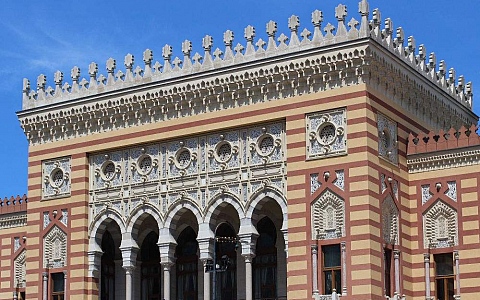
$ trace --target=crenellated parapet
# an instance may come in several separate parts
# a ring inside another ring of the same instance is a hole
[[[421,133],[415,136],[411,133],[409,134],[407,150],[407,165],[410,173],[430,171],[456,167],[476,165],[480,165],[480,137],[477,131],[478,127],[473,125],[468,128],[462,126],[458,131],[453,128],[447,131],[441,130],[437,132],[432,131],[427,134]]]
[[[5,197],[4,200],[0,199],[0,215],[12,213],[22,212],[26,212],[28,200],[26,195],[24,194],[21,198],[18,194],[16,197],[11,196],[10,198]]]
[[[124,70],[120,69],[115,59],[109,58],[105,64],[106,75],[99,73],[99,65],[93,61],[88,67],[87,77],[82,78],[80,67],[74,66],[70,73],[71,82],[65,82],[63,72],[58,71],[53,74],[54,86],[47,86],[47,75],[40,74],[33,89],[28,78],[23,81],[23,109],[29,109],[57,102],[124,88],[152,81],[158,81],[247,62],[318,47],[337,44],[347,41],[368,37],[375,40],[464,105],[471,109],[473,95],[471,82],[466,83],[463,76],[456,77],[455,68],[448,69],[444,61],[437,62],[435,53],[427,53],[425,45],[416,46],[416,42],[413,36],[406,38],[402,27],[394,29],[392,20],[388,18],[382,22],[380,9],[373,10],[372,19],[368,21],[369,11],[369,3],[365,0],[359,3],[359,21],[353,17],[347,23],[347,6],[339,4],[335,9],[336,26],[328,22],[322,29],[323,15],[322,11],[317,10],[312,13],[311,21],[313,25],[312,31],[305,28],[300,32],[300,18],[293,14],[288,20],[289,34],[277,33],[277,22],[269,21],[266,25],[267,40],[260,38],[255,41],[256,29],[250,25],[244,29],[244,41],[234,42],[234,33],[229,30],[225,31],[223,41],[224,46],[214,48],[212,36],[206,35],[202,40],[202,51],[193,53],[192,42],[186,39],[181,46],[183,57],[173,57],[173,46],[166,44],[162,49],[163,62],[155,61],[152,49],[145,50],[142,57],[143,65],[135,65],[135,57],[131,54],[127,54],[123,61]]]
[[[457,149],[467,147],[480,145],[480,137],[477,133],[477,125],[473,125],[469,128],[462,126],[458,131],[452,128],[448,131],[440,130],[436,132],[431,131],[427,134],[421,133],[415,136],[411,133],[409,135],[407,153],[407,155],[418,154],[439,151]]]
[[[447,70],[445,62],[437,63],[435,53],[427,56],[424,44],[417,48],[414,37],[405,38],[402,27],[394,30],[391,19],[382,21],[380,11],[375,9],[370,20],[369,2],[362,0],[358,8],[359,15],[347,21],[347,6],[340,4],[335,9],[335,21],[325,22],[323,11],[315,10],[310,17],[313,27],[301,30],[299,17],[294,15],[288,19],[289,33],[278,33],[277,22],[269,21],[266,25],[266,38],[257,37],[257,29],[250,25],[243,30],[243,41],[236,41],[234,32],[228,30],[223,33],[223,46],[214,46],[212,35],[206,35],[202,40],[201,50],[194,51],[192,42],[186,39],[181,46],[181,55],[175,56],[172,46],[167,44],[161,50],[162,61],[155,60],[152,49],[145,50],[141,59],[143,63],[137,64],[134,55],[128,53],[121,64],[111,57],[106,62],[105,73],[101,74],[102,67],[93,62],[88,66],[87,76],[83,76],[79,67],[72,68],[69,83],[61,71],[54,72],[54,86],[47,86],[47,76],[40,74],[33,88],[28,78],[23,81],[23,111],[17,113],[30,144],[38,144],[122,128],[240,106],[366,83],[383,92],[404,109],[413,113],[432,128],[447,128],[475,122],[479,119],[472,111],[472,83],[466,83],[462,75],[457,80],[454,69]],[[128,119],[134,111],[135,120]]]

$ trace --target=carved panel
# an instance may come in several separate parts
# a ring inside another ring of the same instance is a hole
[[[14,263],[14,287],[18,288],[22,288],[26,287],[26,250],[24,250],[15,258]]]
[[[335,110],[314,113],[306,116],[307,143],[306,147],[307,151],[307,159],[313,159],[327,157],[334,155],[342,155],[347,153],[346,140],[346,109],[339,109]]]
[[[90,159],[90,219],[108,208],[117,212],[126,220],[130,213],[146,202],[158,207],[161,212],[166,213],[170,206],[181,200],[194,202],[198,207],[205,209],[211,201],[223,193],[228,193],[238,198],[243,205],[247,206],[251,198],[265,188],[276,189],[280,194],[285,194],[285,124],[280,122],[259,125],[254,127],[235,129],[191,137],[139,146],[93,155]],[[50,221],[46,215],[46,222]]]
[[[43,253],[44,255],[43,260],[43,264],[44,268],[57,268],[61,267],[66,266],[67,258],[67,237],[66,233],[62,231],[59,227],[53,226],[43,240]]]
[[[42,176],[43,180],[42,187],[42,195],[43,199],[55,198],[58,197],[69,196],[71,189],[70,175],[71,171],[71,161],[70,157],[61,158],[45,161],[42,162]]]
[[[378,131],[378,152],[379,156],[394,164],[398,164],[397,134],[397,123],[378,113],[378,119],[377,123]]]
[[[441,200],[437,200],[435,204],[424,213],[423,218],[424,240],[424,246],[434,248],[444,248],[458,245],[457,216],[457,211]]]
[[[399,240],[399,234],[398,230],[399,226],[399,213],[394,201],[389,194],[384,200],[382,206],[382,220],[383,238],[385,243],[394,245],[398,244]]]
[[[345,205],[344,200],[329,190],[328,189],[320,195],[312,204],[311,210],[312,212],[311,219],[312,217],[312,239],[329,239],[341,237],[345,235],[345,231],[344,227],[345,223]]]

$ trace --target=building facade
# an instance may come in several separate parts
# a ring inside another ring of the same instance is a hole
[[[180,47],[184,58],[174,57],[171,45],[162,47],[162,63],[155,61],[151,49],[143,52],[143,64],[137,66],[133,55],[127,54],[121,71],[113,57],[106,62],[106,75],[100,74],[98,64],[92,63],[83,79],[79,67],[72,68],[70,84],[59,70],[54,75],[54,86],[48,86],[45,74],[38,77],[35,88],[25,78],[23,90],[23,106],[18,116],[29,143],[28,196],[6,199],[0,205],[1,270],[0,299],[324,299],[475,299],[480,292],[479,223],[480,138],[477,133],[478,116],[472,111],[472,85],[436,59],[399,28],[394,30],[390,19],[382,20],[378,9],[370,11],[366,0],[359,2],[359,13],[347,23],[347,7],[339,4],[335,9],[336,24],[323,24],[323,12],[312,12],[313,28],[300,31],[299,16],[288,18],[289,34],[278,34],[276,22],[266,23],[267,39],[255,38],[255,28],[247,26],[244,32],[245,41],[234,46],[234,32],[224,32],[224,46],[213,47],[212,36],[202,38],[202,51],[193,54],[191,41],[185,40]]]

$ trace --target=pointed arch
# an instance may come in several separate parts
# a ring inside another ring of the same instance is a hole
[[[240,203],[239,198],[230,193],[226,192],[220,194],[213,198],[208,207],[206,213],[204,220],[208,223],[211,223],[211,221],[216,219],[216,218],[221,212],[221,208],[225,207],[229,204],[234,208],[238,215],[238,218],[241,219],[245,217],[245,214],[243,208]]]
[[[159,231],[162,226],[162,219],[159,210],[152,205],[148,203],[143,203],[145,204],[141,205],[134,210],[129,218],[126,223],[127,224],[126,228],[126,232],[131,234],[133,238],[137,238],[138,234],[139,226],[147,217],[151,216],[155,220]]]
[[[383,238],[385,243],[395,245],[399,244],[399,212],[397,207],[390,193],[383,201],[382,206],[382,222]]]
[[[458,233],[457,224],[458,222],[457,211],[452,207],[440,199],[437,200],[423,215],[424,242],[424,246],[427,247],[444,248],[458,245]]]
[[[14,287],[19,288],[25,288],[26,286],[26,251],[24,248],[16,258],[15,257],[14,264]]]
[[[345,236],[345,202],[343,198],[334,193],[330,189],[326,189],[323,193],[321,193],[317,199],[312,202],[311,209],[312,239],[330,239]]]

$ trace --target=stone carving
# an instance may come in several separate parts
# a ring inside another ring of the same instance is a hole
[[[306,116],[306,122],[308,138],[307,139],[307,158],[311,159],[327,157],[334,155],[342,155],[347,153],[346,142],[346,110],[344,109],[314,113]]]
[[[448,181],[447,183],[448,187],[447,191],[445,193],[446,196],[455,201],[457,201],[457,188],[456,181]]]
[[[345,207],[344,200],[329,190],[328,189],[320,195],[312,204],[311,210],[312,212],[311,219],[312,217],[312,239],[329,239],[341,237],[345,235],[344,223]]]
[[[48,211],[47,211],[43,213],[43,229],[44,229],[49,225],[51,221],[50,216]]]
[[[277,23],[271,20],[267,25],[268,44],[264,50],[265,41],[259,40],[254,44],[255,31],[251,25],[245,31],[246,47],[239,43],[232,52],[234,33],[227,30],[224,35],[225,51],[215,51],[213,63],[210,52],[213,46],[213,39],[208,35],[203,38],[204,59],[197,53],[193,56],[194,64],[190,62],[191,43],[183,44],[184,62],[176,58],[171,66],[172,46],[166,44],[162,50],[164,65],[155,62],[152,69],[153,52],[147,49],[144,54],[145,72],[140,68],[135,69],[136,76],[132,81],[133,55],[127,55],[125,73],[119,70],[115,75],[116,61],[112,57],[106,62],[107,76],[97,75],[98,69],[97,63],[89,66],[89,80],[80,80],[80,70],[77,66],[72,69],[72,84],[64,83],[60,71],[55,74],[55,89],[46,86],[46,75],[39,76],[36,90],[32,89],[29,80],[23,80],[23,112],[19,113],[21,124],[31,145],[105,131],[128,126],[122,116],[132,111],[138,111],[136,122],[142,124],[220,109],[267,101],[356,84],[368,83],[385,92],[405,110],[416,113],[428,111],[442,117],[436,120],[425,113],[419,116],[435,128],[474,122],[475,116],[470,112],[472,104],[472,86],[461,77],[456,84],[454,70],[447,71],[443,61],[437,65],[435,54],[431,53],[427,64],[425,47],[421,44],[417,50],[413,37],[407,40],[408,46],[404,48],[404,34],[401,28],[397,29],[397,37],[393,37],[394,31],[390,20],[385,22],[385,29],[381,29],[380,11],[374,10],[372,22],[368,20],[368,3],[364,0],[360,4],[360,27],[356,29],[358,22],[353,18],[346,29],[347,7],[341,4],[336,8],[337,30],[329,23],[325,26],[326,36],[320,32],[324,14],[318,10],[312,13],[313,35],[306,28],[302,33],[303,40],[299,43],[297,33],[300,23],[298,16],[289,17],[290,43],[286,34],[280,34],[279,43],[274,39],[277,33]],[[149,92],[135,92],[123,99],[112,97],[101,99],[79,106],[63,105],[47,114],[32,109],[56,102],[89,97],[128,87],[149,84]],[[207,79],[198,78],[195,74],[218,68],[228,68],[259,60],[263,63],[246,74],[243,70],[230,72],[226,75],[213,74]],[[366,37],[376,40],[381,51],[375,47],[355,46],[346,50],[340,49],[328,50],[321,46],[360,39]],[[302,53],[309,50],[309,57],[282,61],[275,57],[287,53]],[[390,82],[392,77],[384,74],[410,74],[413,70],[416,80]],[[188,84],[174,83],[165,85],[164,82],[180,76],[190,76]],[[395,66],[386,59],[385,48],[390,56],[405,63]],[[210,94],[211,89],[232,91],[230,93]],[[204,101],[208,98],[219,97],[219,101]],[[429,89],[433,82],[437,89]],[[167,105],[173,98],[175,105]],[[256,50],[252,44],[258,45]],[[306,76],[297,74],[312,74]]]
[[[314,174],[310,174],[310,179],[311,195],[312,195],[321,187],[321,183],[318,180],[319,173],[314,173]]]
[[[343,191],[344,190],[345,180],[344,170],[343,169],[341,170],[337,170],[335,171],[336,175],[336,178],[333,184]]]
[[[457,211],[441,200],[437,200],[434,205],[427,210],[423,215],[424,245],[425,248],[444,248],[458,245]]]
[[[21,246],[20,242],[20,238],[18,237],[14,237],[14,252],[16,252]]]
[[[285,194],[285,123],[271,123],[249,128],[242,128],[225,132],[216,132],[184,139],[162,142],[93,155],[90,158],[90,173],[92,178],[90,188],[90,219],[106,210],[113,210],[126,219],[136,209],[145,202],[157,207],[161,212],[166,213],[170,207],[179,201],[189,201],[204,209],[216,197],[228,194],[232,197],[237,197],[245,207],[256,194],[266,189],[276,190],[280,194]]]
[[[399,234],[398,230],[399,226],[399,213],[394,201],[389,194],[384,200],[382,204],[382,220],[383,238],[386,244],[398,245],[399,239]]]
[[[380,114],[378,114],[377,126],[378,128],[378,150],[379,156],[394,164],[398,164],[397,134],[397,123]]]
[[[42,176],[43,180],[42,187],[42,195],[43,199],[55,198],[60,197],[69,196],[71,188],[70,176],[71,170],[71,161],[70,157],[61,158],[45,161],[42,162]]]
[[[66,266],[67,258],[67,237],[66,233],[61,230],[58,226],[53,226],[44,238],[43,241],[43,253],[44,255],[43,260],[43,264],[44,268],[58,268]]]
[[[62,214],[60,218],[60,222],[66,226],[67,228],[68,224],[68,209],[62,209],[61,212]]]
[[[22,250],[20,254],[15,258],[14,263],[14,287],[19,288],[25,288],[26,286],[26,250]]]
[[[422,204],[425,204],[428,200],[432,198],[433,194],[430,191],[430,185],[428,184],[426,184],[421,186],[422,196]]]

